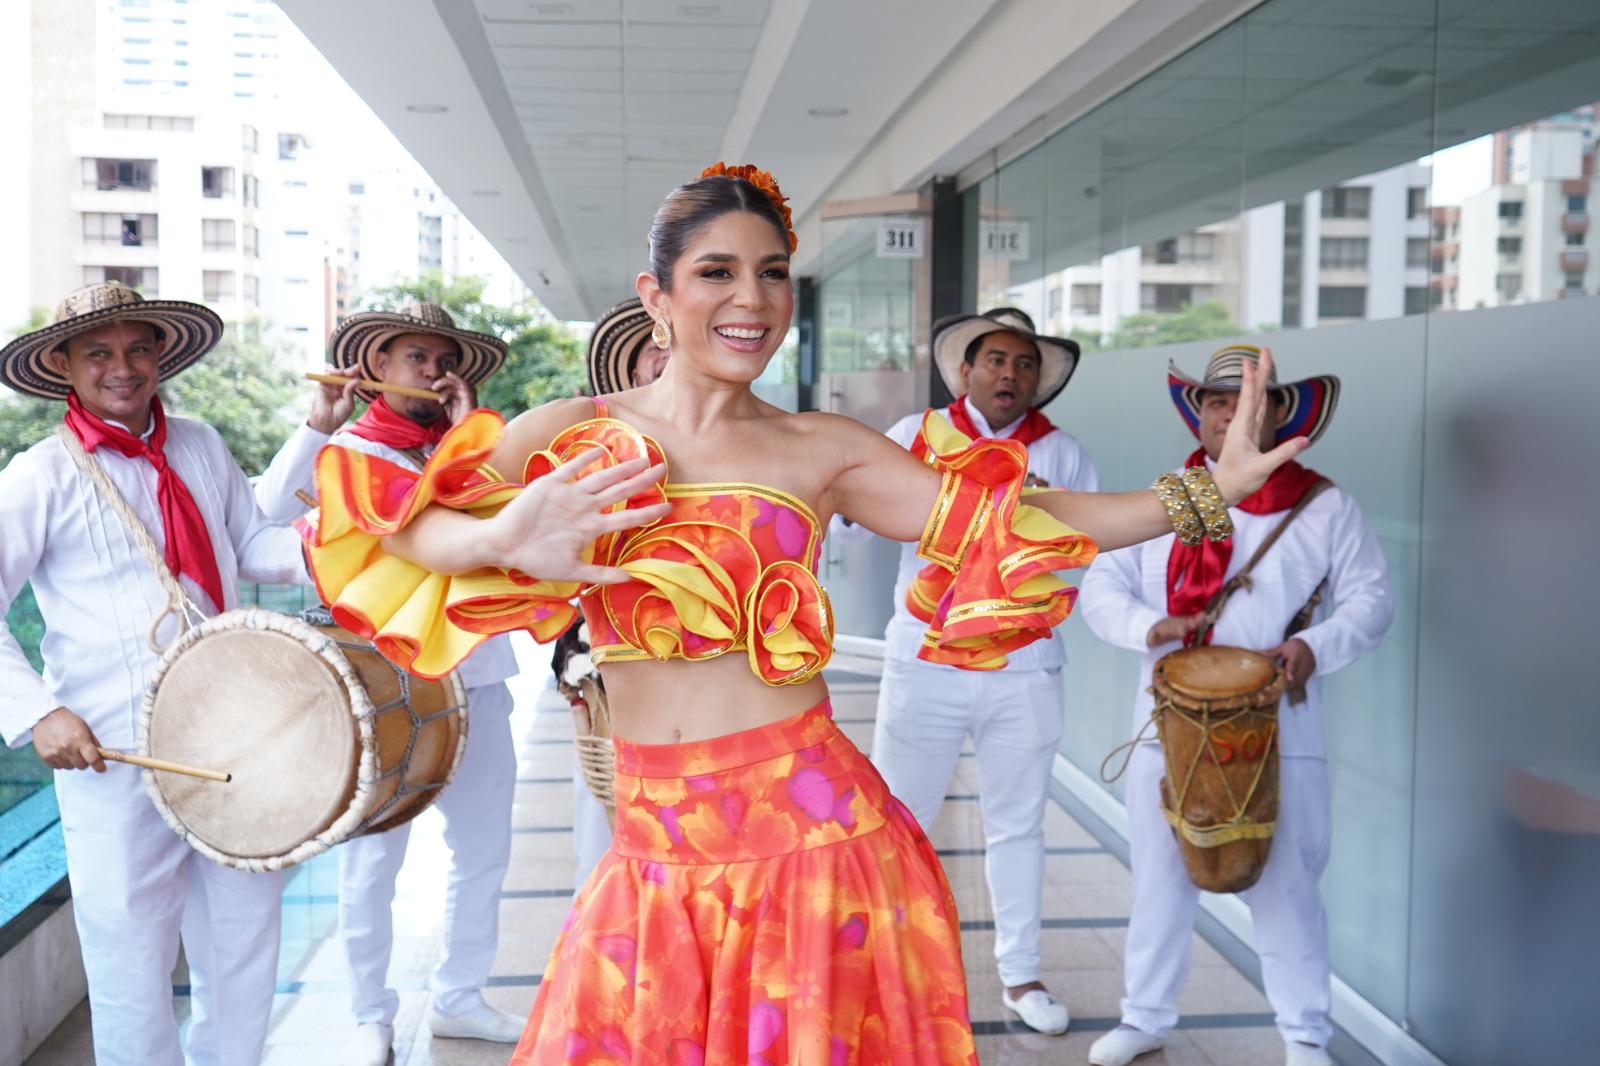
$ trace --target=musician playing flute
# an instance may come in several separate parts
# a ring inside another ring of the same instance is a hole
[[[33,671],[11,631],[0,626],[0,735],[13,748],[32,741],[39,757],[53,768],[91,1008],[96,1062],[101,1066],[249,1065],[261,1059],[273,1000],[279,944],[281,875],[227,868],[204,858],[169,829],[145,792],[137,767],[104,761],[98,748],[134,748],[137,713],[160,646],[175,639],[186,611],[207,617],[236,606],[238,581],[308,583],[298,538],[290,528],[272,525],[257,506],[248,481],[214,428],[165,414],[156,387],[195,363],[218,342],[224,325],[201,304],[143,299],[132,290],[109,282],[79,290],[63,299],[51,324],[17,338],[0,351],[0,382],[25,395],[67,402],[59,430],[12,459],[0,475],[0,615],[30,580],[45,624],[43,678]],[[331,409],[341,390],[324,387],[317,395],[310,422],[291,435],[278,459],[309,460],[339,420]],[[173,1011],[172,983],[181,932],[191,985],[191,1024],[183,1052]],[[129,523],[143,523],[161,556],[146,558]],[[94,484],[90,471],[101,471],[120,501]]]
[[[428,981],[433,994],[429,1023],[433,1036],[516,1042],[523,1020],[487,1003],[482,995],[497,948],[500,891],[510,856],[516,761],[509,720],[513,703],[506,681],[519,672],[509,635],[485,640],[458,669],[467,692],[469,724],[466,747],[454,777],[437,801],[451,853],[441,959]],[[357,387],[356,395],[370,402],[355,424],[333,435],[330,442],[419,471],[447,431],[476,407],[476,387],[501,367],[508,347],[497,337],[457,328],[449,313],[437,304],[419,303],[394,312],[374,311],[350,315],[332,335],[330,359],[340,371],[384,384],[427,390],[429,397]],[[392,903],[409,836],[409,823],[383,833],[356,837],[340,847],[340,922],[356,1026],[341,1059],[343,1066],[384,1066],[391,1052],[399,995],[386,981],[394,942]],[[306,511],[295,492],[314,489],[314,455],[301,453],[299,464],[278,464],[257,483],[258,499],[268,514],[284,522]]]
[[[1353,498],[1295,461],[1275,470],[1260,489],[1225,511],[1234,529],[1232,540],[1181,544],[1175,534],[1100,555],[1082,581],[1080,607],[1091,629],[1105,642],[1143,653],[1135,705],[1136,744],[1127,769],[1126,803],[1134,896],[1127,935],[1121,1026],[1095,1041],[1088,1058],[1096,1066],[1121,1066],[1159,1047],[1178,1019],[1177,1001],[1188,974],[1199,889],[1190,881],[1161,804],[1161,779],[1167,774],[1161,746],[1148,730],[1154,699],[1147,687],[1157,660],[1195,640],[1262,651],[1281,662],[1291,691],[1279,710],[1280,793],[1275,835],[1259,880],[1248,892],[1266,996],[1274,1009],[1288,1066],[1328,1064],[1331,997],[1325,913],[1318,884],[1331,850],[1331,796],[1321,712],[1321,678],[1374,651],[1392,620],[1394,608],[1383,551]],[[1180,413],[1201,444],[1183,466],[1213,469],[1238,404],[1245,363],[1256,364],[1262,349],[1236,344],[1213,354],[1200,381],[1171,366],[1168,386]],[[1339,391],[1338,379],[1328,374],[1281,386],[1269,375],[1271,405],[1259,431],[1263,450],[1296,436],[1319,440],[1331,421]],[[1270,535],[1283,527],[1243,582],[1240,575]],[[1265,746],[1221,748],[1243,758]]]

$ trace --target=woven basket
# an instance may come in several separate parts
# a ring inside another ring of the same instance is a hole
[[[575,723],[575,746],[582,773],[591,792],[604,805],[610,826],[615,827],[614,754],[606,695],[597,678],[585,677],[578,684],[581,702],[573,707]]]

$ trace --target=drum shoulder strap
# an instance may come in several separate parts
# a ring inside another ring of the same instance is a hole
[[[1253,571],[1286,530],[1314,499],[1333,486],[1333,481],[1323,477],[1309,487],[1299,500],[1267,535],[1243,567],[1224,583],[1208,604],[1203,614],[1203,622],[1195,638],[1195,643],[1202,643],[1221,616],[1229,599],[1238,589],[1251,587]],[[1310,602],[1297,613],[1296,617],[1309,616],[1319,602],[1323,585],[1319,585]]]
[[[146,641],[158,655],[163,650],[156,637],[160,623],[170,614],[177,618],[179,635],[191,625],[203,620],[203,614],[188,596],[178,579],[166,562],[151,533],[103,468],[89,453],[75,434],[64,423],[57,425],[54,432],[79,470],[88,478],[103,502],[120,520],[162,585],[168,597],[168,608],[153,620]]]

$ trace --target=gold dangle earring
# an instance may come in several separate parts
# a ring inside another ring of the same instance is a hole
[[[657,320],[653,328],[651,336],[654,343],[658,348],[669,349],[673,340],[672,330],[667,320],[663,317]]]

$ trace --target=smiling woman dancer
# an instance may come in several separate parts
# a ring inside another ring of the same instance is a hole
[[[1022,493],[1026,455],[1009,441],[970,441],[930,414],[920,460],[868,427],[837,415],[782,412],[750,391],[788,331],[794,303],[788,263],[795,244],[782,194],[763,171],[718,166],[668,195],[650,227],[650,266],[637,288],[672,359],[656,383],[602,400],[562,399],[503,423],[479,411],[450,432],[421,476],[331,448],[320,458],[321,528],[307,531],[318,581],[339,616],[419,675],[441,674],[488,634],[523,627],[547,641],[566,628],[580,599],[610,696],[616,742],[617,835],[562,930],[513,1064],[624,1063],[893,1066],[974,1063],[955,904],[929,841],[865,759],[833,725],[821,670],[831,652],[832,620],[815,572],[822,532],[834,512],[890,538],[922,541],[928,658],[984,669],[1066,618],[1072,594],[1050,571],[1087,564],[1096,552],[1153,538],[1180,523],[1198,532],[1210,493],[1237,502],[1304,445],[1293,441],[1262,455],[1248,426],[1262,418],[1260,378],[1249,378],[1213,483],[1153,491],[1120,494]]]

